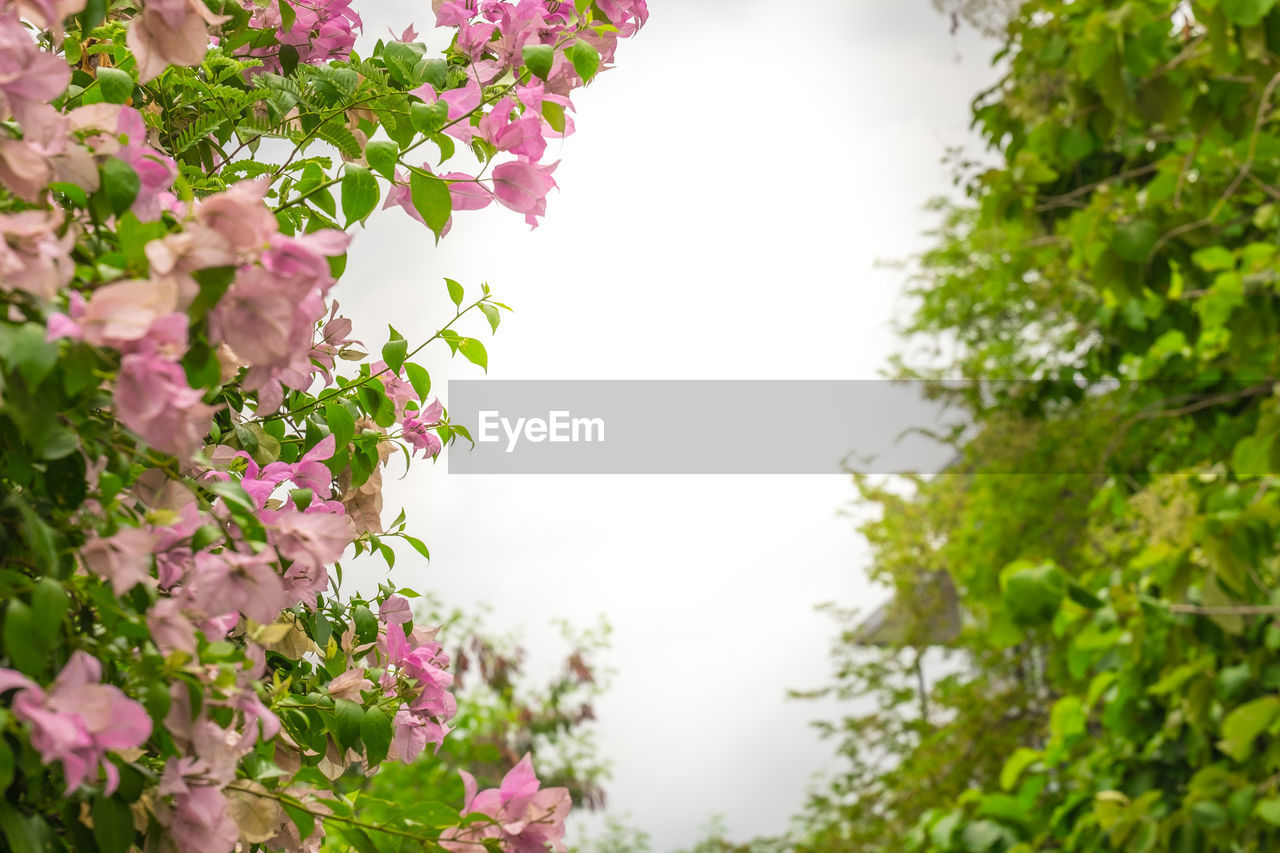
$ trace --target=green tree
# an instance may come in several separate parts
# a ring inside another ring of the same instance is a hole
[[[879,510],[862,528],[873,548],[872,576],[893,587],[899,635],[877,646],[847,614],[832,693],[858,701],[848,718],[826,726],[849,765],[812,798],[794,833],[796,849],[965,851],[1090,850],[1270,850],[1280,843],[1280,607],[1280,508],[1274,488],[1280,409],[1276,394],[1280,215],[1279,12],[1271,2],[1075,2],[1028,3],[1009,18],[1001,52],[1005,78],[974,101],[974,120],[995,162],[962,174],[966,202],[942,209],[942,224],[911,288],[918,305],[904,330],[912,347],[897,363],[898,375],[930,381],[967,410],[973,429],[955,441],[960,457],[946,474],[898,485],[857,479],[861,498]],[[928,578],[949,580],[961,629],[951,638],[932,632],[949,597],[921,594]],[[958,387],[935,382],[955,375],[977,381]]]

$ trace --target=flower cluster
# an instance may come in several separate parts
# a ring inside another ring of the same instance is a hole
[[[242,5],[253,12],[251,23],[254,28],[277,31],[278,45],[258,47],[250,51],[250,55],[263,58],[266,67],[276,70],[282,70],[281,52],[286,49],[294,51],[298,62],[312,64],[336,60],[345,60],[349,55],[362,25],[360,17],[351,7],[351,0],[296,0],[290,5],[294,18],[286,28],[279,3],[260,0],[241,0]]]
[[[383,198],[375,171],[389,185],[387,197],[443,234],[453,212],[502,203],[536,224],[553,183],[546,139],[572,131],[570,91],[584,84],[646,17],[643,2],[599,2],[605,15],[556,2],[438,3],[440,24],[458,30],[447,61],[426,60],[424,46],[394,41],[363,61],[350,53],[361,23],[349,0],[245,0],[213,10],[202,0],[140,0],[105,7],[80,0],[0,0],[0,329],[0,553],[0,624],[0,761],[18,744],[12,785],[31,789],[7,806],[39,836],[88,809],[97,833],[138,831],[110,843],[161,851],[318,850],[325,833],[355,808],[337,780],[346,772],[371,773],[385,760],[411,761],[443,743],[457,712],[449,657],[431,629],[415,624],[406,591],[388,582],[371,596],[339,597],[342,559],[374,553],[393,564],[392,540],[427,553],[399,520],[383,525],[381,483],[394,448],[435,458],[458,433],[397,332],[373,364],[332,297],[357,222],[364,222]],[[476,794],[471,778],[464,811],[490,815],[500,826],[458,829],[449,842],[494,838],[512,851],[558,846],[569,801],[563,789],[540,791],[527,756],[497,790]],[[497,329],[500,308],[488,291],[467,308],[450,282],[458,313],[435,337],[477,364],[488,364],[482,343],[451,328],[467,314]],[[480,175],[411,166],[404,158],[420,143],[433,140],[449,158],[455,140],[470,144],[486,165]],[[276,163],[258,157],[262,137],[282,137],[293,149]],[[395,831],[429,846],[441,837],[439,822],[428,837],[410,823]],[[42,796],[43,764],[57,781],[61,800]],[[313,147],[331,145],[345,165]],[[347,376],[342,361],[362,363]]]

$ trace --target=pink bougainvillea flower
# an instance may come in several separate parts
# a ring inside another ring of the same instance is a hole
[[[533,769],[530,757],[527,753],[504,778],[499,788],[477,792],[476,780],[467,771],[460,771],[464,784],[465,804],[461,814],[479,813],[493,818],[494,824],[478,823],[468,827],[451,829],[441,836],[440,845],[451,853],[473,850],[486,839],[500,839],[503,849],[517,853],[544,853],[548,845],[555,851],[563,851],[564,822],[572,804],[568,789],[561,787],[542,790]]]
[[[465,86],[437,93],[430,84],[425,84],[409,93],[420,97],[425,103],[432,104],[443,100],[448,106],[448,118],[451,123],[444,132],[462,141],[469,143],[476,133],[470,123],[461,119],[480,107],[483,99],[482,91],[479,83],[474,79],[469,79]]]
[[[75,268],[69,254],[74,242],[74,234],[69,232],[62,238],[56,234],[62,219],[60,212],[31,210],[10,214],[0,215],[0,289],[24,291],[42,300],[47,300],[70,281]]]
[[[356,702],[362,702],[361,691],[373,689],[374,685],[366,676],[365,671],[359,668],[351,668],[333,679],[328,685],[326,689],[331,697],[346,699]]]
[[[156,449],[186,459],[200,449],[216,408],[202,403],[203,392],[189,387],[182,367],[175,361],[150,353],[129,354],[123,358],[116,382],[115,396],[117,415],[123,423]]]
[[[116,765],[106,760],[106,752],[136,748],[145,742],[151,733],[152,723],[145,710],[116,687],[101,684],[101,664],[84,651],[75,651],[47,692],[17,671],[0,668],[0,693],[16,689],[12,704],[14,717],[31,725],[31,743],[45,764],[61,762],[66,780],[66,793],[70,794],[83,783],[95,779],[100,766],[106,775],[105,793],[113,793],[119,781]]]
[[[249,180],[236,183],[226,190],[206,197],[196,205],[195,214],[197,223],[221,237],[227,250],[234,256],[255,256],[265,249],[269,240],[278,230],[278,223],[264,202],[268,186],[266,182]]]
[[[172,185],[178,173],[175,161],[146,144],[146,129],[141,113],[129,107],[121,107],[119,116],[118,133],[128,137],[128,144],[118,152],[117,157],[129,165],[139,177],[140,188],[130,209],[141,221],[153,221],[159,218],[162,212],[162,198]]]
[[[249,24],[256,29],[277,29],[279,43],[296,49],[299,63],[315,64],[347,59],[362,25],[360,17],[351,7],[352,0],[293,0],[294,19],[287,31],[282,31],[283,23],[278,4],[241,0],[242,5],[253,13]],[[261,57],[267,69],[281,71],[278,46],[271,46],[250,50],[248,55]]]
[[[227,20],[225,16],[214,15],[201,0],[146,0],[140,12],[130,21],[126,40],[137,61],[137,70],[140,83],[146,83],[158,76],[168,65],[192,67],[200,64],[210,44],[209,27]]]
[[[412,613],[410,605],[407,599],[399,595],[391,595],[379,606],[379,617],[384,623],[393,624],[404,624],[412,621]]]
[[[443,448],[441,440],[430,428],[439,423],[443,415],[443,406],[436,400],[420,411],[407,412],[401,420],[402,434],[403,438],[423,453],[424,458],[437,456]]]
[[[0,117],[7,118],[17,115],[22,120],[27,109],[37,105],[44,106],[62,94],[70,80],[70,69],[63,59],[39,48],[30,32],[14,14],[2,14],[0,18]]]
[[[239,841],[240,831],[230,812],[230,805],[219,784],[212,776],[216,776],[203,760],[190,756],[174,756],[166,764],[157,793],[164,798],[172,798],[172,804],[162,803],[158,811],[160,821],[167,829],[176,850],[198,853],[231,853]]]
[[[123,595],[139,583],[151,585],[155,583],[151,573],[151,555],[158,539],[151,531],[136,527],[123,527],[110,537],[90,539],[80,550],[81,559],[89,571],[109,581],[116,595]]]
[[[16,9],[21,16],[52,32],[56,40],[61,37],[63,19],[82,11],[85,6],[85,0],[16,0]]]
[[[265,624],[274,621],[279,612],[290,604],[282,578],[274,564],[274,555],[267,551],[257,554],[247,554],[225,550],[218,554],[202,553],[195,556],[196,571],[191,581],[192,595],[204,615],[215,616],[235,612]]]
[[[537,217],[545,214],[547,193],[557,185],[551,175],[559,164],[541,165],[522,158],[518,160],[498,165],[493,171],[494,194],[500,203],[515,211],[526,215],[526,221],[534,228],[537,224]]]
[[[258,515],[267,528],[268,538],[282,558],[294,562],[285,578],[303,579],[294,570],[310,570],[305,577],[315,579],[315,583],[327,584],[326,566],[340,559],[344,550],[356,537],[354,525],[345,515],[328,512],[300,512],[291,508],[263,511]]]
[[[172,278],[153,278],[113,282],[95,290],[81,312],[73,304],[72,317],[79,329],[79,337],[95,345],[112,347],[123,352],[138,350],[137,344],[154,330],[161,336],[169,333],[167,326],[155,327],[157,321],[175,314],[182,319],[185,315],[177,314],[177,286]],[[182,330],[182,343],[185,343],[185,320],[179,320]]]
[[[511,116],[517,110],[517,103],[508,97],[498,102],[480,122],[478,127],[480,136],[499,150],[521,155],[535,161],[541,158],[546,148],[546,142],[543,136],[543,121],[538,115],[534,114],[512,120]]]
[[[493,201],[493,193],[473,176],[459,172],[450,172],[439,176],[448,182],[448,188],[450,193],[453,211],[484,209]]]

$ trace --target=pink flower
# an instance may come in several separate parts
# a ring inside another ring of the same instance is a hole
[[[118,769],[106,759],[106,752],[139,747],[151,735],[152,723],[145,710],[116,687],[101,684],[101,664],[84,651],[75,651],[48,692],[18,672],[0,668],[0,693],[17,688],[12,705],[13,716],[31,725],[31,745],[39,752],[44,763],[61,762],[67,785],[65,790],[68,795],[86,781],[96,777],[100,765],[106,775],[105,793],[113,793],[118,783]]]
[[[209,11],[202,0],[146,0],[141,10],[130,22],[126,39],[128,47],[135,55],[140,83],[146,83],[158,76],[168,65],[195,66],[201,63],[210,43],[208,27],[228,19],[224,16],[218,16]]]
[[[300,513],[296,511],[275,510],[263,513],[263,520],[269,529],[269,538],[285,559],[317,566],[327,565],[340,559],[343,551],[355,538],[348,518],[342,515],[327,513]]]
[[[51,31],[58,40],[62,34],[62,23],[65,18],[78,13],[84,9],[85,0],[17,0],[16,6],[20,15]]]
[[[352,668],[339,675],[330,682],[326,689],[330,696],[337,698],[347,699],[358,703],[362,702],[361,691],[372,689],[374,685],[365,675],[364,669]]]
[[[139,583],[150,585],[155,583],[151,573],[151,555],[157,541],[156,536],[148,530],[136,527],[122,527],[118,532],[107,538],[95,538],[88,541],[81,549],[80,554],[86,568],[91,572],[109,581],[116,595],[121,596]]]
[[[189,387],[185,373],[177,362],[150,353],[125,355],[116,382],[115,396],[117,415],[123,423],[156,449],[187,459],[201,447],[216,408],[202,403],[203,392]]]
[[[274,564],[274,556],[268,550],[258,554],[245,554],[232,551],[224,551],[218,554],[202,553],[195,556],[196,571],[191,584],[191,596],[206,616],[217,616],[228,613],[240,613],[260,623],[269,624],[290,604],[283,580]]]
[[[412,621],[412,612],[408,600],[399,595],[391,595],[379,606],[379,617],[385,624],[404,624]]]
[[[417,449],[422,451],[424,458],[433,457],[439,454],[443,448],[441,439],[429,428],[439,423],[443,415],[443,406],[436,400],[424,409],[419,411],[406,413],[401,421],[402,437]]]
[[[545,214],[545,196],[556,184],[551,175],[558,164],[541,165],[522,158],[518,160],[501,164],[493,170],[494,193],[500,203],[515,211],[526,215],[526,221],[534,228],[537,224],[537,217]]]
[[[470,78],[464,87],[451,89],[439,94],[427,83],[409,93],[418,96],[429,105],[443,100],[448,106],[448,117],[450,124],[443,132],[469,143],[476,133],[469,122],[461,119],[480,108],[483,98],[479,82]]]
[[[32,33],[21,24],[16,15],[4,14],[0,19],[0,119],[17,115],[21,120],[25,110],[33,106],[46,104],[59,96],[66,88],[70,80],[70,69],[63,59],[39,48],[32,37]]]
[[[279,42],[297,49],[299,63],[318,64],[334,60],[347,60],[356,39],[356,33],[362,29],[362,22],[358,14],[350,8],[352,0],[292,0],[295,18],[288,30],[277,33]],[[243,6],[253,12],[249,26],[260,29],[281,29],[283,23],[277,3],[260,4],[250,0],[241,0]],[[266,69],[278,71],[282,68],[278,57],[279,49],[274,46],[255,49],[249,55],[263,57]]]
[[[226,249],[234,256],[255,256],[266,248],[267,243],[278,230],[278,223],[264,202],[268,187],[265,181],[240,181],[225,191],[204,198],[196,207],[196,221],[222,238]]]
[[[40,211],[32,210],[0,216],[0,289],[24,291],[41,300],[47,300],[70,281],[75,268],[68,253],[74,244],[74,235],[70,233],[60,239],[55,231],[61,221],[61,214],[55,211]]]
[[[542,156],[546,148],[546,142],[542,135],[543,121],[537,114],[529,114],[511,121],[511,115],[516,109],[516,102],[508,97],[502,99],[479,123],[480,136],[501,151],[509,151],[536,161]]]
[[[493,200],[493,193],[471,175],[459,172],[450,172],[439,176],[448,182],[448,188],[450,193],[453,211],[482,209],[488,206]]]
[[[146,129],[141,113],[129,107],[121,107],[117,132],[128,137],[128,143],[116,156],[130,166],[139,175],[140,189],[131,207],[132,212],[142,221],[154,221],[162,215],[162,198],[172,185],[178,173],[176,161],[148,146],[146,139]]]
[[[229,802],[216,781],[210,778],[210,770],[203,761],[192,757],[172,757],[166,765],[158,791],[162,797],[172,797],[172,806],[159,808],[158,813],[160,821],[167,829],[175,848],[186,853],[231,853],[239,842],[239,829],[229,810]]]
[[[449,730],[448,727],[428,718],[414,713],[403,706],[397,713],[393,721],[393,737],[388,753],[388,758],[394,761],[411,762],[424,750],[428,742],[434,743],[438,749]]]
[[[572,804],[568,789],[560,787],[542,790],[533,769],[530,757],[527,753],[504,778],[499,788],[477,792],[476,780],[467,771],[460,771],[464,785],[466,802],[461,814],[479,813],[493,818],[493,824],[477,823],[465,828],[450,829],[440,837],[440,845],[451,853],[473,850],[485,839],[500,839],[503,849],[517,853],[543,853],[549,844],[555,851],[563,851],[564,822]]]

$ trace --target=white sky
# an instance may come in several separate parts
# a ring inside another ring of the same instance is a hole
[[[544,224],[530,233],[520,216],[499,207],[461,214],[439,248],[421,226],[395,211],[374,216],[371,231],[357,235],[337,297],[370,347],[381,347],[388,319],[411,341],[427,337],[453,314],[441,280],[447,275],[472,288],[485,280],[515,311],[493,339],[484,332],[493,379],[851,379],[875,377],[896,345],[888,322],[904,309],[901,273],[874,266],[924,248],[925,200],[951,188],[941,158],[947,146],[968,142],[968,102],[994,75],[985,62],[992,49],[966,30],[956,39],[927,0],[819,0],[799,6],[748,0],[652,0],[649,26],[620,49],[617,66],[576,97],[578,133],[545,157],[562,160]],[[430,566],[404,549],[395,580],[467,609],[486,602],[494,630],[523,629],[531,659],[555,666],[556,616],[587,626],[602,612],[613,623],[614,686],[597,709],[600,751],[614,763],[610,811],[651,834],[655,853],[691,846],[714,813],[737,839],[783,831],[813,774],[831,765],[833,746],[819,742],[807,724],[833,707],[784,700],[785,690],[827,684],[833,625],[812,606],[825,600],[871,608],[882,598],[863,578],[867,549],[838,512],[853,496],[840,477],[461,477],[419,464],[409,478],[388,483],[386,521],[403,505],[433,554]],[[413,23],[425,34],[433,23],[428,0],[379,0],[360,9],[371,37]],[[654,400],[655,441],[715,441]],[[760,408],[742,412],[741,429],[757,431],[765,454],[790,415]],[[426,361],[441,394],[447,377],[476,378],[480,373],[442,348]]]

